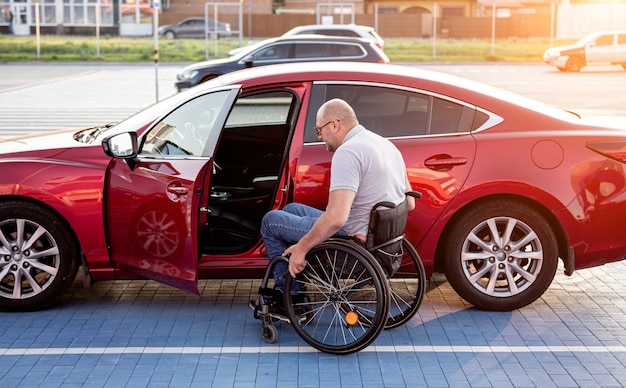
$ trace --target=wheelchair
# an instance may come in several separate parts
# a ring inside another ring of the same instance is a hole
[[[289,322],[301,338],[311,346],[322,352],[337,354],[347,354],[360,351],[370,345],[383,330],[397,327],[407,322],[416,314],[425,294],[426,280],[424,267],[416,250],[404,236],[408,213],[405,201],[397,206],[388,202],[382,202],[373,207],[370,217],[370,230],[365,243],[350,237],[333,237],[310,250],[306,257],[307,265],[295,278],[285,275],[285,290],[293,290],[282,294],[268,288],[273,266],[280,260],[289,261],[283,257],[277,257],[271,260],[259,290],[259,294],[253,305],[255,318],[260,319],[262,324],[262,339],[268,343],[274,343],[278,336],[274,321],[281,320]],[[270,311],[277,297],[282,297],[287,316],[278,315]],[[411,192],[406,194],[419,198],[421,193]]]

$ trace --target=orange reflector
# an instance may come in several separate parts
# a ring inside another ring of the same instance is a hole
[[[349,325],[355,325],[358,321],[358,316],[356,312],[351,311],[347,313],[345,317],[346,323]]]

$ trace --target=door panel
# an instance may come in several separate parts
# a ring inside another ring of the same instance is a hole
[[[190,292],[199,293],[196,286],[197,247],[195,229],[201,195],[194,194],[199,188],[201,193],[203,179],[212,163],[206,160],[156,160],[147,159],[139,161],[132,171],[125,160],[115,160],[111,166],[109,178],[110,189],[108,199],[109,236],[111,243],[111,254],[115,265],[137,273],[141,275]]]
[[[615,54],[616,47],[614,44],[614,34],[609,34],[607,35],[603,35],[597,38],[594,43],[589,45],[586,50],[587,63],[610,62]]]
[[[141,149],[137,158],[131,161],[116,159],[110,164],[108,174],[108,189],[105,200],[110,247],[113,266],[135,272],[151,279],[197,294],[198,236],[202,208],[206,210],[209,195],[206,190],[213,163],[213,152],[227,116],[240,89],[235,87],[202,95],[177,108],[157,123],[143,136]]]

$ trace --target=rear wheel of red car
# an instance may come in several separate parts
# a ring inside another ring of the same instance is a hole
[[[550,285],[555,275],[558,262],[558,254],[556,238],[547,221],[533,208],[519,202],[508,200],[499,200],[474,207],[460,216],[454,223],[454,228],[446,241],[445,256],[446,276],[451,285],[460,296],[480,309],[499,311],[508,311],[526,306],[540,297]]]
[[[568,59],[566,63],[566,67],[567,71],[572,72],[578,72],[582,69],[583,65],[583,59],[577,56],[573,56]]]
[[[43,207],[20,201],[0,202],[0,309],[7,311],[31,311],[45,308],[56,302],[72,283],[75,278],[78,267],[78,252],[68,229],[55,214]]]

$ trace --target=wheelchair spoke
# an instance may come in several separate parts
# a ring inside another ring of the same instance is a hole
[[[319,350],[337,354],[349,353],[359,350],[372,342],[383,328],[386,320],[388,292],[384,275],[371,255],[359,248],[354,249],[351,245],[342,244],[328,250],[323,243],[320,249],[314,248],[307,256],[307,265],[295,280],[288,278],[289,286],[293,280],[299,284],[301,290],[288,298],[291,302],[287,307],[291,322],[298,333],[305,341]]]

